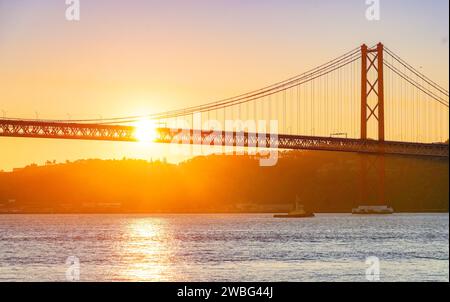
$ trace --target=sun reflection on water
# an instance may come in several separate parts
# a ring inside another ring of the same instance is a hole
[[[171,252],[168,243],[167,225],[165,220],[156,218],[137,218],[127,226],[127,241],[121,248],[121,253],[127,257],[128,267],[123,269],[122,278],[126,280],[141,281],[162,281],[166,279],[164,276],[168,274],[168,268],[170,265],[170,256]]]

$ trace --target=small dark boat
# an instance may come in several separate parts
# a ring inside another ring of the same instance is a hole
[[[291,213],[282,215],[274,215],[274,218],[310,218],[315,217],[315,214],[310,212],[310,213],[299,214],[295,214]]]
[[[274,218],[310,218],[315,217],[315,214],[312,212],[308,212],[304,210],[304,206],[300,204],[298,198],[295,204],[295,209],[287,214],[282,214],[274,215]]]

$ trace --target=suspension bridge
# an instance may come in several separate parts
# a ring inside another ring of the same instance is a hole
[[[158,125],[154,142],[161,143],[196,144],[223,146],[351,152],[375,154],[393,154],[449,158],[448,140],[449,134],[449,92],[389,49],[380,43],[372,47],[363,45],[311,70],[277,83],[233,97],[204,104],[155,114],[98,119],[60,120],[36,120],[4,117],[0,122],[0,136],[7,137],[119,141],[137,141],[135,123],[144,120],[152,120]],[[246,121],[232,123],[230,128],[224,126],[231,121]]]

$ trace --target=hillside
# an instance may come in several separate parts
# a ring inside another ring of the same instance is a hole
[[[318,152],[291,152],[283,154],[275,167],[259,167],[257,158],[243,156],[216,156],[198,157],[177,165],[161,162],[125,159],[121,160],[83,160],[58,164],[49,162],[46,166],[31,165],[22,169],[0,173],[0,212],[187,212],[270,212],[287,210],[298,195],[306,206],[317,212],[347,212],[359,204],[376,204],[379,200],[377,196],[377,169],[373,167],[368,176],[369,194],[366,201],[360,202],[361,159],[364,157],[376,167],[375,157],[366,155]],[[448,210],[449,200],[449,160],[390,156],[385,158],[386,184],[386,201],[398,211],[423,211]]]

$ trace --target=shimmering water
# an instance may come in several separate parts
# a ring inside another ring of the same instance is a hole
[[[366,257],[377,256],[380,261],[380,281],[449,281],[449,214],[410,214],[386,216],[359,216],[326,214],[313,219],[285,220],[273,219],[271,215],[53,215],[0,215],[0,281],[65,281],[68,268],[66,261],[69,256],[76,256],[80,262],[80,281],[366,281]]]

